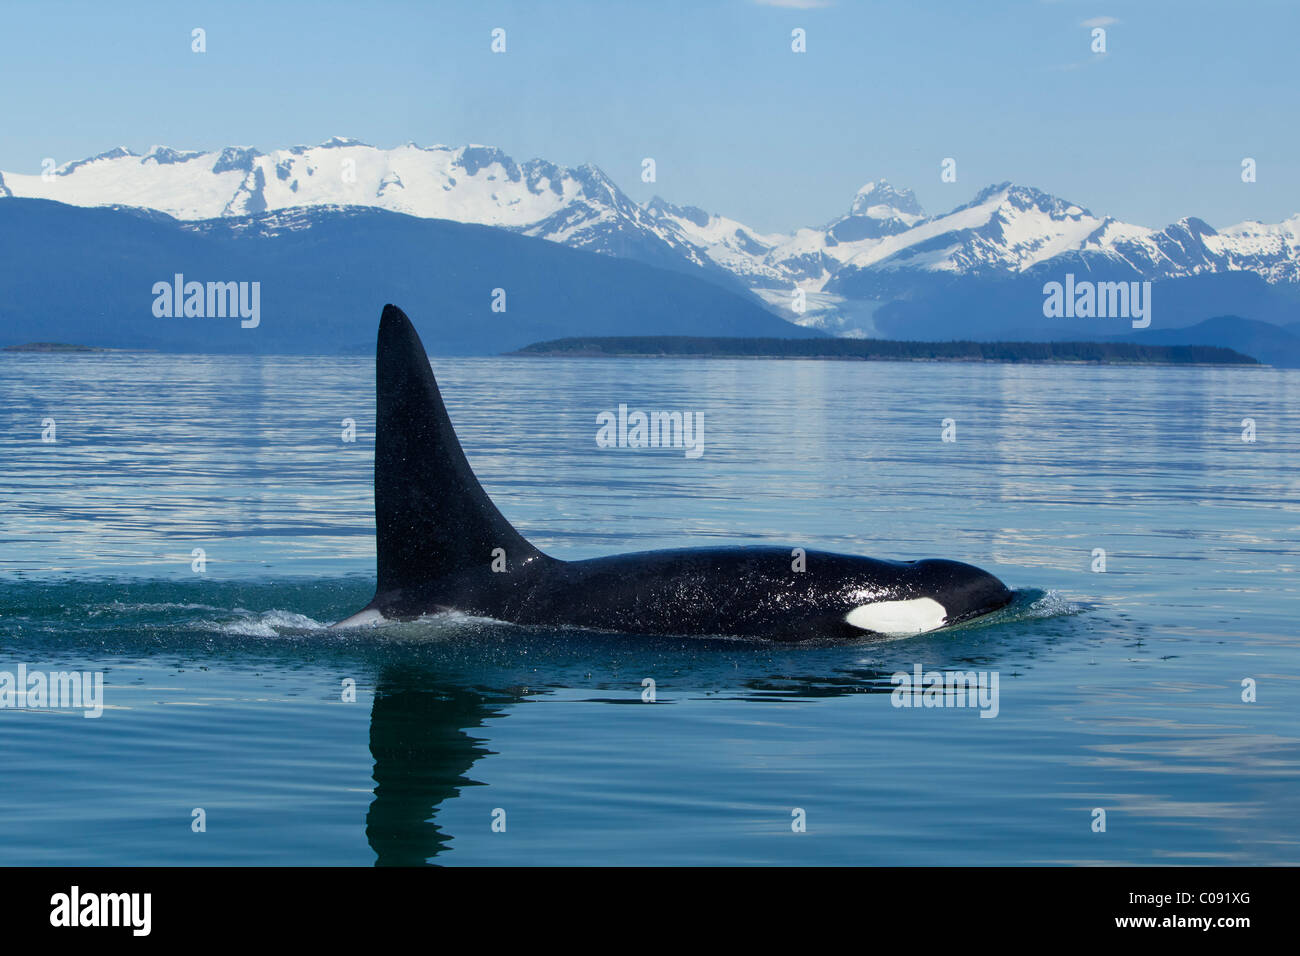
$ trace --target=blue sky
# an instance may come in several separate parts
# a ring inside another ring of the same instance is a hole
[[[1194,214],[1219,227],[1251,217],[1273,222],[1300,211],[1300,75],[1295,67],[1300,5],[1282,0],[1214,3],[1191,0],[967,0],[891,2],[792,0],[701,0],[697,2],[291,2],[270,3],[7,4],[0,39],[6,105],[0,131],[0,169],[39,173],[42,158],[77,160],[115,146],[205,148],[236,144],[272,149],[346,134],[376,145],[484,143],[501,147],[520,161],[537,155],[567,165],[595,162],[637,201],[658,195],[732,216],[762,230],[819,224],[843,212],[860,184],[880,177],[915,191],[928,212],[947,211],[993,181],[1013,180],[1053,192],[1100,213],[1155,227]],[[1091,53],[1091,21],[1109,21],[1105,56]],[[1242,184],[1239,164],[1248,155],[1258,162],[1258,182]],[[807,32],[807,53],[791,53],[789,32],[798,26]],[[507,53],[489,52],[492,28],[507,29]],[[207,30],[207,53],[190,52],[191,28]],[[644,156],[656,158],[658,182],[639,181]],[[940,182],[940,162],[957,159],[957,183]]]

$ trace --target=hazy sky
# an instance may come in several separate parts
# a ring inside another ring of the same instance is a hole
[[[238,144],[269,150],[345,134],[378,146],[482,143],[499,146],[520,161],[536,156],[567,165],[596,163],[637,201],[655,195],[733,216],[763,231],[818,224],[842,213],[864,181],[880,178],[914,189],[928,212],[947,211],[989,183],[1012,180],[1056,193],[1094,211],[1154,227],[1194,214],[1219,227],[1251,217],[1272,222],[1300,212],[1299,4],[1285,0],[1198,2],[1194,0],[896,0],[766,0],[611,2],[343,2],[173,3],[6,3],[0,33],[0,72],[5,80],[0,169],[36,173],[47,155],[62,163],[123,145],[142,152],[155,143],[196,150]],[[1091,52],[1093,23],[1106,29],[1106,55]],[[658,182],[641,183],[641,159],[656,159]],[[1258,182],[1241,182],[1242,157],[1257,160]],[[957,159],[957,182],[939,181],[944,157]],[[191,52],[192,28],[206,29],[207,53]],[[490,52],[491,30],[505,28],[507,52]],[[794,28],[806,30],[807,53],[790,51]]]

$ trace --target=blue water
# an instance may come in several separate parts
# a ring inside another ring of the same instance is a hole
[[[945,556],[984,566],[1020,592],[1015,606],[991,620],[925,636],[849,646],[773,647],[724,640],[651,639],[523,629],[451,615],[345,634],[325,625],[362,607],[373,590],[373,372],[368,359],[3,355],[0,371],[0,669],[102,671],[106,709],[98,720],[68,710],[0,709],[0,864],[746,863],[1300,863],[1300,635],[1295,625],[1300,508],[1300,374],[1263,369],[1045,367],[974,364],[646,360],[434,360],[445,397],[472,464],[504,513],[541,548],[565,558],[688,545],[781,544],[897,558]],[[597,449],[595,415],[618,406],[703,412],[706,451]],[[890,674],[921,667],[998,672],[999,711],[892,706]],[[956,419],[956,442],[941,442],[942,419]],[[357,421],[356,442],[341,441],[342,419]],[[1257,441],[1241,441],[1244,417],[1256,420]],[[41,442],[43,419],[56,420],[56,442]],[[1092,572],[1094,548],[1106,549],[1106,572]],[[643,679],[655,680],[656,701],[643,702]],[[1244,678],[1255,681],[1257,700],[1242,701]]]

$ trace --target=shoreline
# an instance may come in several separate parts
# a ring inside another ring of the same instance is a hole
[[[1105,366],[1183,367],[1194,368],[1234,368],[1271,369],[1275,367],[1257,361],[1243,362],[1209,362],[1142,360],[1030,359],[1012,359],[969,357],[835,356],[798,356],[723,354],[618,353],[584,352],[516,352],[502,353],[497,357],[520,358],[672,359],[696,360],[801,361],[971,364]]]
[[[539,342],[503,354],[510,357],[539,358],[624,358],[757,359],[839,361],[952,362],[1013,364],[1232,367],[1270,367],[1250,356],[1226,347],[1203,345],[1150,345],[1127,342],[1052,341],[1048,342],[951,340],[930,342],[877,339],[794,339],[669,336],[596,336],[564,338]]]

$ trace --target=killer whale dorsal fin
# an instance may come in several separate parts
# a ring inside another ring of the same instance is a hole
[[[422,342],[407,316],[396,305],[385,305],[380,322],[376,355],[376,430],[374,468],[378,593],[407,588],[471,567],[490,568],[495,548],[504,548],[507,569],[521,561],[542,556],[501,514],[480,484],[464,454],[445,407]]]

